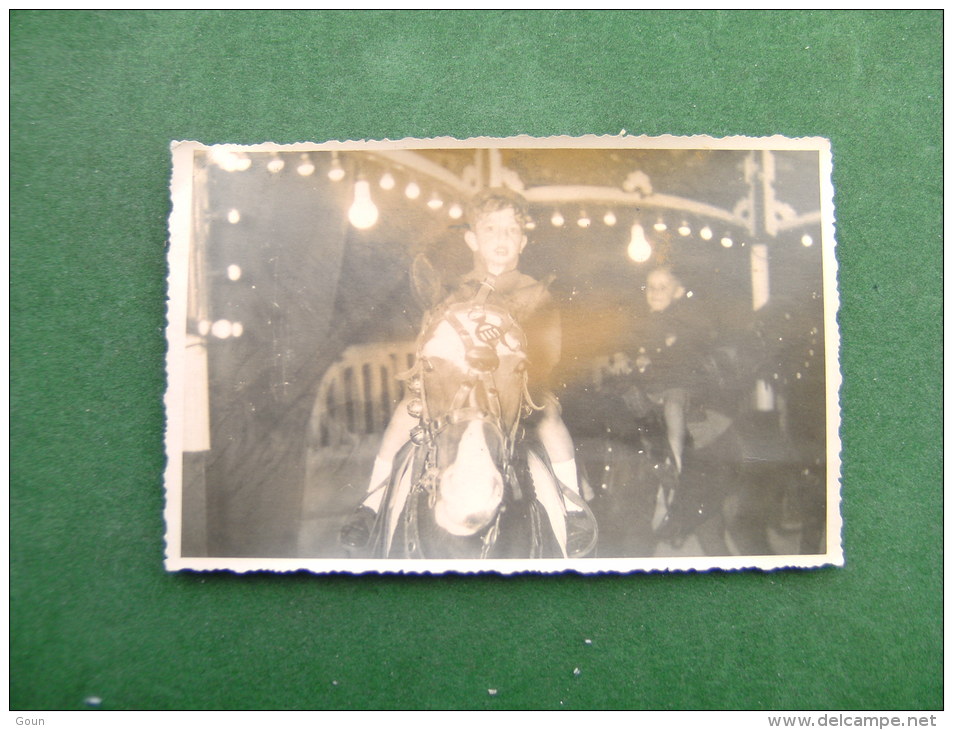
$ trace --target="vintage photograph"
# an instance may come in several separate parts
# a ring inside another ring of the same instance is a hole
[[[611,137],[417,140],[245,146],[173,142],[169,257],[166,515],[167,569],[344,572],[609,572],[805,567],[841,564],[837,298],[831,150],[824,138]]]

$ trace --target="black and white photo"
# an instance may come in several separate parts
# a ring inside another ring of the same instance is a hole
[[[798,567],[841,565],[837,297],[830,145],[821,138],[615,137],[416,140],[251,146],[174,143],[169,259],[166,515],[168,568],[337,572],[611,572]]]

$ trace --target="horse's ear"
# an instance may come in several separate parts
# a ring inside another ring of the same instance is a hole
[[[425,309],[431,309],[446,298],[446,292],[441,278],[425,254],[421,253],[414,258],[411,271],[411,276],[413,292],[419,304]]]

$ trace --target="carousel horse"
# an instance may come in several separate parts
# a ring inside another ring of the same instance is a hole
[[[594,543],[576,552],[567,548],[566,500],[574,496],[555,478],[544,449],[526,438],[526,418],[541,407],[534,404],[527,385],[527,335],[507,310],[487,304],[488,284],[470,301],[440,305],[429,317],[418,340],[416,363],[410,371],[401,375],[413,397],[407,409],[419,421],[395,461],[391,478],[384,486],[383,506],[372,534],[373,550],[378,557],[443,558],[579,557],[591,551]],[[583,503],[584,512],[595,522]]]

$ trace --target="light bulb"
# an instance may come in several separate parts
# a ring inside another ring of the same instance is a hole
[[[232,264],[227,267],[227,276],[229,280],[233,281],[237,281],[241,278],[242,272],[241,267],[235,264]]]
[[[527,230],[535,230],[536,228],[536,222],[532,219],[528,219],[525,223],[524,228]]]
[[[302,155],[302,160],[296,169],[298,174],[302,176],[309,176],[314,173],[315,167],[308,155]]]
[[[233,322],[231,326],[231,336],[237,338],[242,336],[243,332],[243,326],[241,322]]]
[[[382,189],[387,190],[392,190],[395,186],[396,182],[395,179],[391,173],[387,172],[380,179],[379,184]]]
[[[420,195],[420,188],[418,184],[414,182],[410,182],[405,189],[405,194],[407,198],[412,200],[417,199]]]
[[[429,200],[428,200],[427,204],[430,209],[435,211],[440,209],[444,204],[442,200],[435,192]]]
[[[251,166],[251,159],[243,154],[229,150],[215,149],[210,154],[211,160],[226,172],[245,171]]]
[[[650,242],[646,239],[643,227],[637,223],[632,226],[630,241],[627,248],[627,253],[630,259],[638,263],[643,263],[651,257],[652,251]]]
[[[231,336],[232,332],[232,324],[229,320],[221,319],[215,322],[211,326],[211,332],[214,337],[221,339],[225,339]]]
[[[449,207],[448,212],[449,217],[455,220],[461,218],[463,213],[462,207],[458,204],[454,203]]]
[[[553,214],[551,218],[551,222],[554,227],[560,227],[564,224],[565,220],[561,213],[557,209]]]
[[[334,182],[340,182],[345,176],[345,172],[336,153],[334,153],[332,157],[332,161],[327,174],[329,179]]]
[[[273,156],[267,164],[267,170],[271,173],[275,174],[279,172],[283,169],[285,165],[284,160],[277,156]]]
[[[725,248],[731,248],[734,242],[729,236],[725,236],[721,238],[720,244]]]
[[[706,226],[700,230],[699,234],[702,239],[708,241],[713,237],[713,233],[710,227]]]
[[[654,230],[659,232],[663,232],[667,230],[667,225],[660,217],[653,226]]]
[[[351,223],[355,228],[362,229],[370,228],[377,222],[379,215],[378,209],[370,197],[370,184],[365,180],[358,180],[354,187],[354,200],[348,212],[348,216]]]
[[[806,234],[801,238],[801,244],[805,247],[809,247],[813,245],[813,239],[810,235]]]
[[[607,211],[604,216],[603,221],[607,226],[614,226],[617,221],[616,215],[611,211]]]
[[[581,228],[588,228],[591,224],[591,220],[585,212],[581,212],[580,216],[577,221],[577,225]]]
[[[683,221],[678,229],[678,233],[683,236],[687,236],[691,235],[691,229],[687,222]]]
[[[236,209],[232,209],[227,213],[227,218],[228,222],[232,224],[236,224],[240,222],[241,218],[240,212]]]

